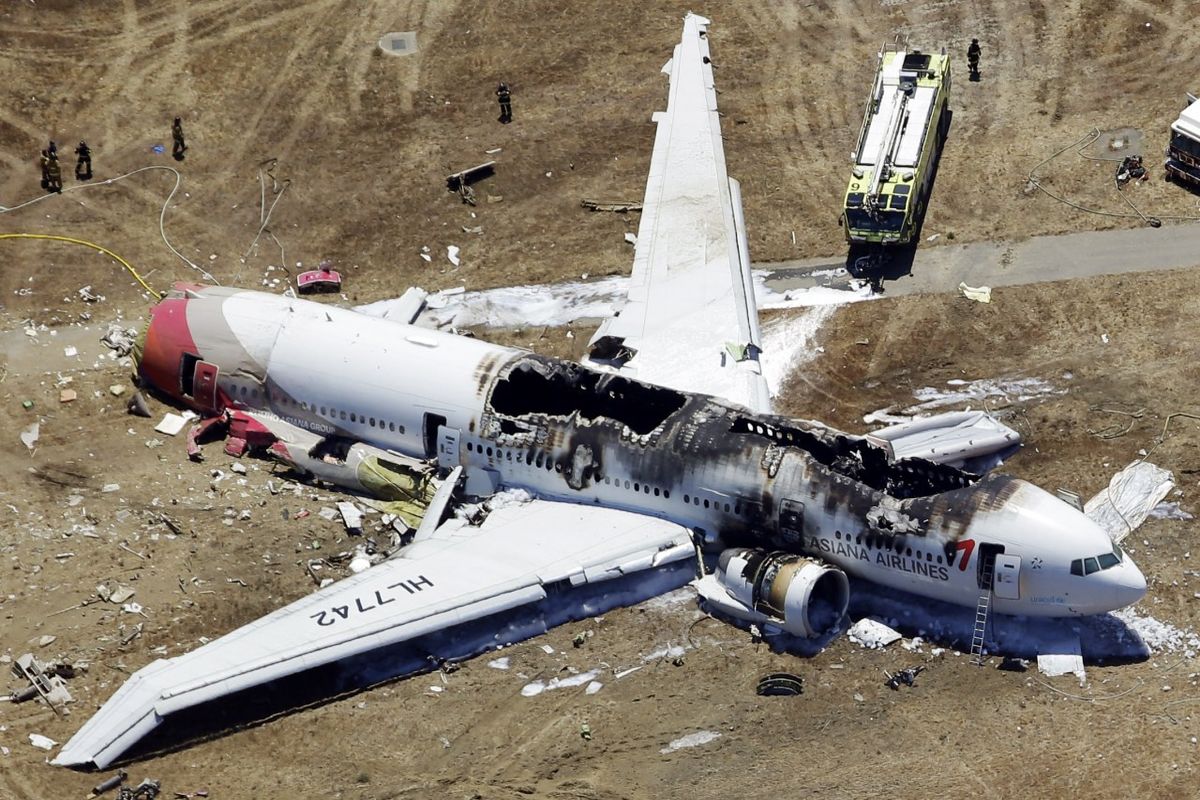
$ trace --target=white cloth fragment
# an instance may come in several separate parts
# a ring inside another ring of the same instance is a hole
[[[195,412],[187,411],[182,414],[176,414],[168,412],[154,429],[156,432],[172,436],[178,435],[184,428],[190,420],[196,417]]]
[[[680,749],[696,747],[713,741],[722,736],[722,733],[711,731],[700,731],[671,741],[666,747],[660,749],[660,754],[667,754]]]
[[[449,245],[447,248],[447,259],[455,266],[460,266],[460,257],[459,259],[460,247],[453,245]]]
[[[57,746],[58,742],[50,738],[40,734],[34,733],[30,733],[28,736],[30,744],[34,747],[48,751]]]
[[[968,299],[987,304],[991,302],[991,290],[989,286],[971,287],[964,282],[960,282],[958,289],[961,294]]]
[[[1146,461],[1135,461],[1114,475],[1108,487],[1099,492],[1085,504],[1084,513],[1106,531],[1114,542],[1120,542],[1130,533],[1141,525],[1154,508],[1164,499],[1174,486],[1173,476],[1170,472]]]
[[[19,435],[21,442],[32,452],[39,438],[40,432],[40,422],[34,422],[23,430]]]
[[[847,631],[850,640],[867,649],[877,649],[882,648],[902,638],[901,634],[888,626],[871,618],[862,618]]]

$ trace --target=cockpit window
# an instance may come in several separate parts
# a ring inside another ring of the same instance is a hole
[[[1072,575],[1081,576],[1108,569],[1121,563],[1124,555],[1120,547],[1114,544],[1113,551],[1091,558],[1073,560],[1070,565],[1070,571]]]

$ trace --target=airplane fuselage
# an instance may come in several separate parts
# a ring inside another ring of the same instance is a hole
[[[209,412],[227,407],[267,410],[293,425],[466,469],[468,492],[483,496],[504,488],[523,488],[546,498],[618,508],[670,519],[699,531],[707,542],[777,548],[821,558],[856,577],[959,605],[974,606],[985,586],[985,566],[996,571],[994,607],[999,612],[1055,617],[1097,613],[1132,603],[1144,593],[1144,578],[1085,515],[1030,483],[1002,475],[979,477],[919,459],[893,463],[867,440],[815,423],[753,412],[710,396],[676,391],[568,362],[301,300],[250,291],[195,287],[156,306],[141,370],[159,388]],[[1119,563],[1091,574],[1071,575],[1071,562],[1116,552]]]

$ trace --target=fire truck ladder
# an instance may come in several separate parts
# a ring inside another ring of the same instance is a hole
[[[986,561],[983,571],[982,580],[985,587],[978,600],[976,611],[976,616],[971,648],[972,663],[982,666],[986,662],[983,654],[985,636],[990,614],[990,610],[993,593],[994,559]]]
[[[907,107],[911,92],[906,90],[903,84],[889,89],[896,94],[896,101],[892,106],[886,129],[875,157],[872,181],[866,193],[866,200],[873,209],[877,206],[880,185],[890,177],[896,149],[905,125],[908,112]]]

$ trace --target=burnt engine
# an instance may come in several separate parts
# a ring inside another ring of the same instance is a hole
[[[749,548],[727,549],[721,554],[716,572],[701,579],[696,584],[701,595],[714,609],[736,618],[773,625],[796,636],[813,637],[822,635],[835,628],[846,612],[849,599],[849,583],[844,572],[821,562],[794,554]]]

